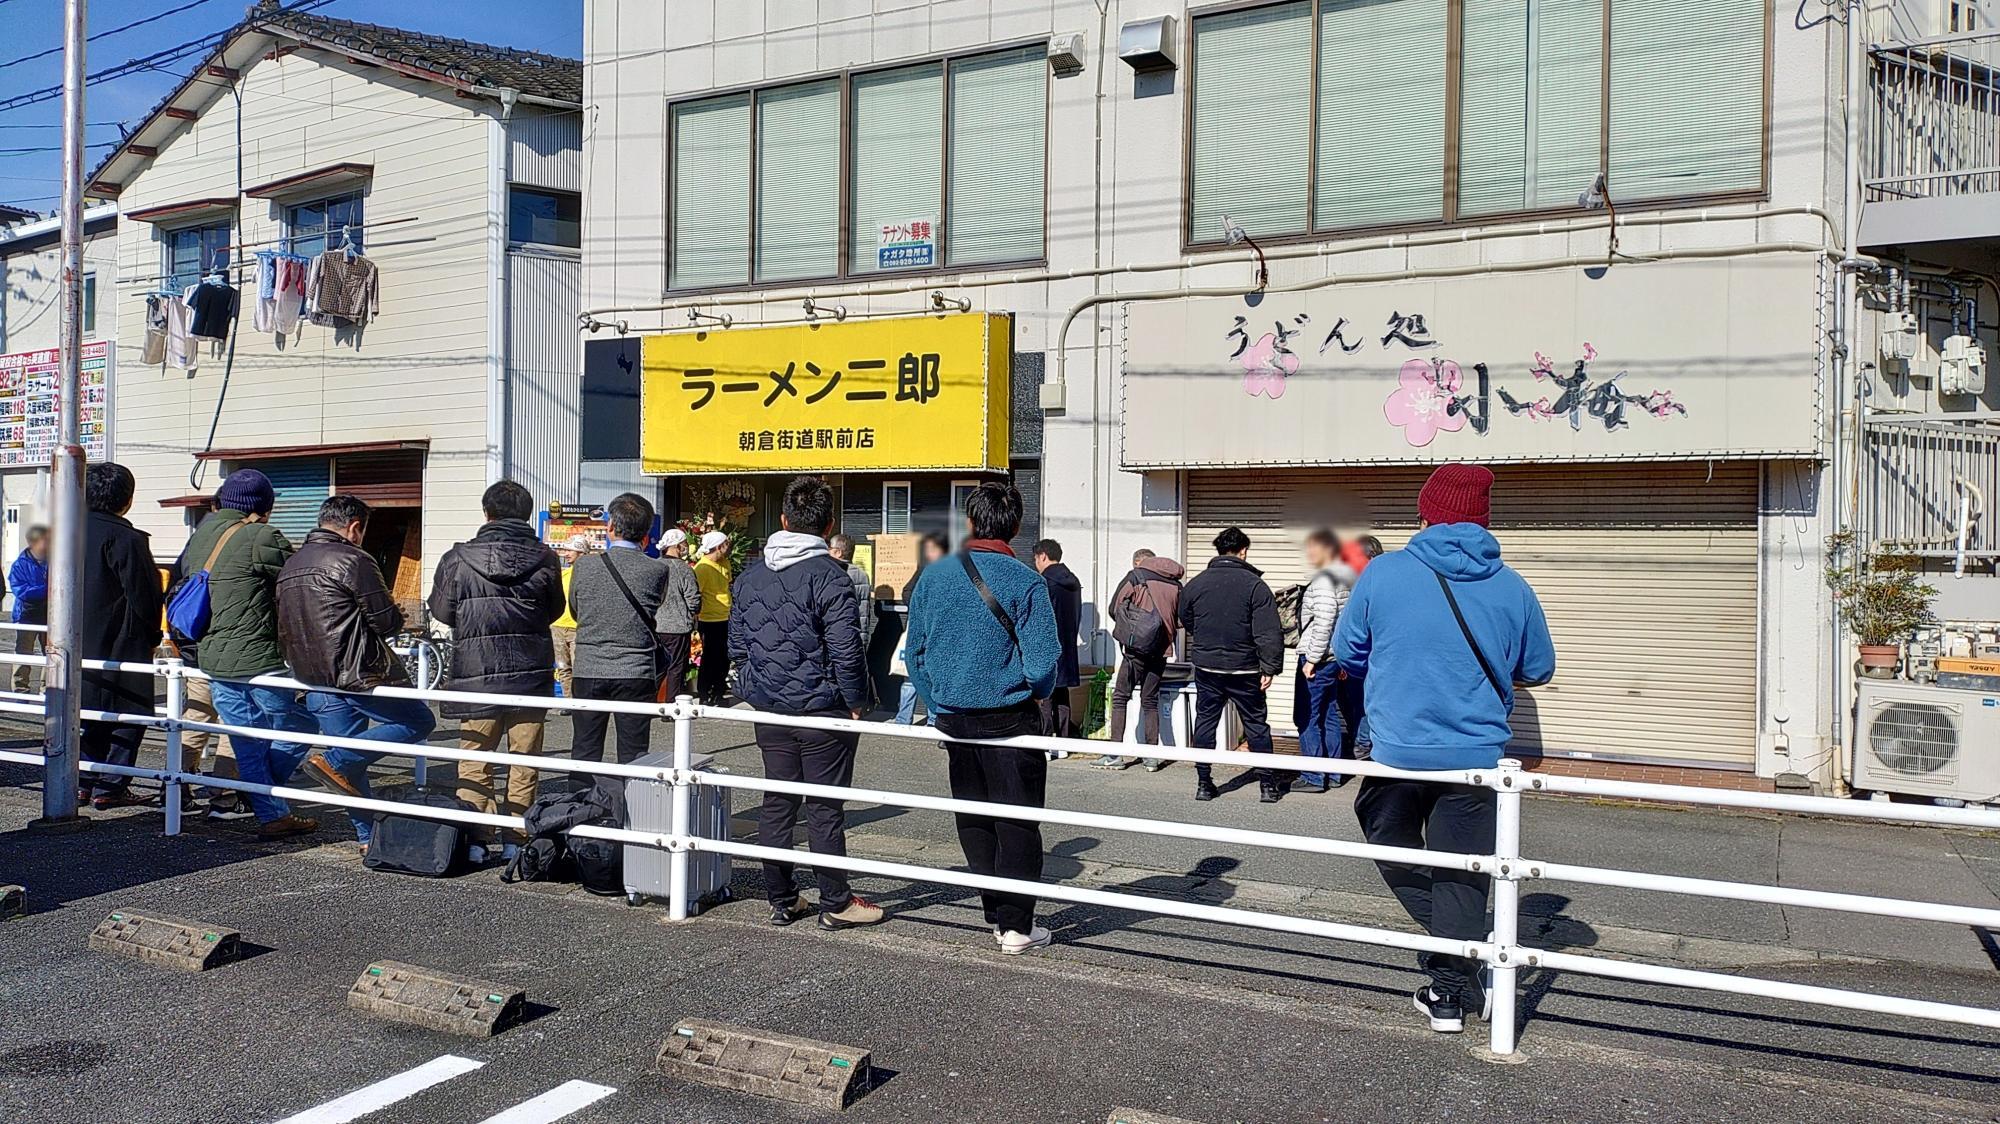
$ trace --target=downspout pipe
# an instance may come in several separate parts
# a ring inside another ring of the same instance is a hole
[[[1844,523],[1854,531],[1854,549],[1865,556],[1871,546],[1865,525],[1864,492],[1866,383],[1857,357],[1856,326],[1859,316],[1859,274],[1872,266],[1857,251],[1861,220],[1863,184],[1862,123],[1866,102],[1865,8],[1861,0],[1846,0],[1844,153],[1841,232],[1842,253],[1836,273],[1834,354],[1837,402],[1845,402],[1845,408],[1835,410],[1836,428],[1832,444],[1832,493],[1830,509],[1835,527]],[[1845,786],[1849,772],[1851,690],[1847,661],[1848,636],[1838,614],[1829,604],[1829,671],[1835,781]]]

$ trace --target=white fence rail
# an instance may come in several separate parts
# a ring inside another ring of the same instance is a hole
[[[185,682],[204,674],[171,660],[141,665],[85,661],[86,668],[144,674],[165,679],[165,706],[155,714],[85,711],[84,718],[160,728],[167,742],[163,768],[123,767],[85,761],[86,772],[157,780],[164,785],[167,835],[181,832],[180,787],[188,784],[491,827],[524,827],[522,818],[419,806],[210,776],[180,769],[184,732],[241,735],[412,758],[420,771],[427,757],[661,782],[674,788],[667,833],[600,827],[575,828],[574,834],[663,849],[670,853],[670,916],[679,921],[689,917],[689,853],[711,851],[752,860],[774,859],[871,875],[939,883],[1250,928],[1477,959],[1492,968],[1494,998],[1490,1046],[1497,1055],[1515,1051],[1517,975],[1521,968],[1541,968],[2000,1029],[2000,1010],[1539,949],[1519,944],[1519,889],[1525,880],[1565,881],[2000,929],[2000,910],[1548,862],[1519,854],[1524,793],[1551,793],[1632,798],[1873,820],[2000,829],[2000,810],[1937,808],[1531,774],[1509,759],[1490,769],[1415,773],[1367,761],[1341,761],[1342,773],[1475,785],[1496,790],[1497,824],[1493,854],[1464,854],[1094,812],[995,804],[912,793],[789,782],[695,769],[692,752],[694,729],[700,723],[763,724],[839,730],[934,742],[947,740],[936,729],[700,706],[686,697],[660,704],[382,688],[380,696],[541,709],[641,714],[673,723],[673,763],[670,768],[376,741],[188,720],[184,715]],[[1443,939],[1425,934],[1057,883],[1027,882],[927,866],[784,851],[700,835],[692,829],[692,792],[698,784],[1181,838],[1468,871],[1492,876],[1493,930],[1486,940]],[[1132,745],[1133,752],[1178,761],[1297,771],[1321,769],[1319,758]],[[1077,742],[1042,736],[979,743],[1033,753],[1077,749]],[[0,692],[0,713],[43,714],[39,696]],[[42,766],[39,753],[0,751],[0,761]],[[283,688],[320,690],[284,677],[266,676],[250,682]],[[42,658],[0,653],[0,663],[39,664]]]

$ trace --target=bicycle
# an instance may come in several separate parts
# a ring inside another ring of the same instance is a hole
[[[422,690],[434,690],[441,688],[448,673],[453,651],[453,643],[449,636],[436,634],[427,607],[420,602],[416,628],[407,628],[392,639],[391,646],[402,660],[412,684]]]

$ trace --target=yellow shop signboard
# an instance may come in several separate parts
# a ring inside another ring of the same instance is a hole
[[[901,470],[1004,470],[1007,466],[1011,318],[1001,314],[964,314],[794,326],[737,328],[650,336],[643,343],[641,457],[648,474],[689,474]]]

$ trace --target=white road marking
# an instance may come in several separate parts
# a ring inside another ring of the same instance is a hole
[[[481,1124],[550,1124],[617,1092],[615,1088],[578,1080],[572,1080],[532,1099],[485,1120]]]
[[[344,1124],[408,1098],[441,1083],[484,1067],[483,1062],[453,1055],[445,1055],[282,1120],[277,1124]]]

